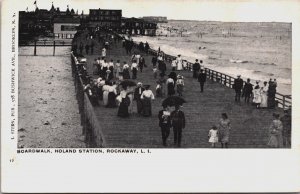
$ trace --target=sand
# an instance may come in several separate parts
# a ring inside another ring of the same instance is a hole
[[[75,92],[74,82],[72,77],[70,55],[70,48],[66,47],[56,48],[56,56],[52,56],[53,48],[49,47],[39,47],[37,52],[38,56],[32,56],[33,52],[33,47],[23,47],[19,49],[19,83],[18,87],[19,91],[18,114],[19,121],[18,126],[18,148],[61,148],[66,147],[70,148],[77,147],[85,147],[84,138],[82,134],[82,128],[80,124],[80,117]]]

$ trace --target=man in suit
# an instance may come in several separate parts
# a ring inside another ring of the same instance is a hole
[[[158,69],[159,69],[161,73],[165,74],[166,68],[167,70],[166,63],[164,61],[160,61],[158,64]]]
[[[145,89],[142,87],[142,83],[140,82],[138,82],[137,85],[137,87],[134,92],[134,100],[136,100],[137,106],[137,113],[140,114],[142,113],[143,108],[142,104],[141,95]]]
[[[168,138],[170,133],[171,123],[170,113],[167,106],[165,105],[163,105],[163,110],[160,110],[158,114],[159,122],[159,126],[161,129],[162,136],[163,146],[167,146],[167,138]]]
[[[243,93],[244,99],[246,103],[249,103],[252,93],[253,89],[253,85],[250,83],[250,79],[248,78],[246,83],[245,84],[243,89]]]
[[[185,117],[184,112],[180,110],[180,106],[179,105],[175,105],[175,109],[171,114],[171,121],[173,129],[174,135],[174,145],[178,146],[176,147],[181,147],[182,131],[185,127]]]
[[[197,58],[195,64],[194,62],[192,69],[193,67],[193,78],[197,78],[198,76],[198,75],[200,68],[200,62],[199,64],[198,60]]]
[[[234,88],[236,93],[235,97],[235,101],[238,102],[240,102],[241,93],[242,87],[243,89],[243,84],[244,84],[242,79],[241,78],[240,79],[241,75],[239,75],[238,74],[237,79],[234,80]]]
[[[201,68],[200,73],[198,76],[198,82],[200,82],[201,93],[202,91],[203,93],[204,83],[206,82],[206,78],[207,76],[203,69],[202,70]]]

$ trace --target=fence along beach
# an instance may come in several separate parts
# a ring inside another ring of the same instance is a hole
[[[232,121],[231,147],[242,148],[248,148],[267,147],[268,127],[272,119],[272,113],[283,109],[280,108],[261,110],[254,109],[252,106],[243,104],[240,106],[234,103],[234,93],[231,88],[234,78],[228,75],[205,68],[209,79],[206,88],[207,92],[203,92],[203,96],[199,96],[199,84],[191,78],[191,71],[178,72],[185,77],[186,87],[184,94],[187,101],[183,108],[187,118],[187,126],[183,134],[182,147],[207,147],[211,146],[207,142],[207,132],[213,124],[217,123],[219,117],[222,112],[227,112]],[[86,133],[94,142],[89,145],[93,146],[118,147],[162,147],[161,142],[161,137],[157,119],[156,114],[161,108],[162,98],[158,98],[153,101],[153,116],[148,118],[137,117],[134,113],[129,119],[120,119],[117,115],[117,109],[106,108],[101,104],[92,108],[91,104],[79,103],[84,105],[80,109],[85,111],[84,116],[85,125],[88,125]],[[139,72],[137,81],[152,85],[151,90],[154,91],[155,81],[152,75],[151,61],[152,55],[158,52],[150,48],[149,54],[139,51],[136,44],[132,52],[140,52],[144,57],[148,66],[141,74]],[[121,43],[112,43],[110,50],[109,48],[106,58],[110,59],[130,62],[131,55],[127,55]],[[101,55],[101,51],[104,40],[100,40],[95,46],[93,55],[85,54],[87,72],[93,79],[97,79],[98,75],[93,75],[93,61]],[[83,42],[88,31],[85,32],[75,37],[72,43],[76,44]],[[165,60],[167,63],[167,72],[171,71],[169,61],[175,57],[165,54]],[[288,96],[283,96],[281,101],[285,108],[289,106]],[[103,37],[114,34],[114,32],[101,32]],[[73,59],[77,56],[72,55],[74,68],[80,63]],[[77,95],[83,95],[81,90],[77,90]],[[89,102],[87,97],[80,97],[85,99]],[[95,34],[91,34],[96,39]]]

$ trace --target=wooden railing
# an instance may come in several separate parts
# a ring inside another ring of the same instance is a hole
[[[79,110],[81,117],[81,124],[83,127],[83,134],[85,135],[85,139],[89,147],[106,147],[106,143],[102,130],[101,126],[97,117],[95,113],[93,105],[92,105],[88,96],[84,90],[84,85],[82,80],[79,74],[78,67],[80,63],[76,58],[73,53],[72,51],[71,53],[72,69],[72,74],[74,78],[75,88],[77,100],[78,102]]]
[[[21,42],[20,41],[19,46],[23,46],[30,47],[30,46],[34,47],[34,51],[33,55],[36,56],[37,56],[37,47],[53,47],[53,56],[55,56],[55,49],[56,47],[67,46],[69,47],[72,46],[71,41],[57,40],[34,40],[36,41],[26,42]]]

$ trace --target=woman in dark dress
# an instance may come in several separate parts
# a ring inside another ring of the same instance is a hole
[[[121,100],[118,111],[118,116],[123,117],[129,117],[128,106],[129,108],[130,100],[127,94],[126,95],[126,91],[122,91],[120,95],[121,96]]]
[[[112,85],[114,86],[110,86],[108,96],[108,102],[106,106],[108,108],[115,108],[116,106],[116,96],[117,92],[116,89],[116,85]]]
[[[123,72],[123,79],[130,79],[129,65],[125,62],[124,61]]]
[[[175,84],[174,79],[172,79],[169,75],[169,77],[166,82],[167,84],[168,96],[171,96],[175,94],[175,88],[174,90]]]

